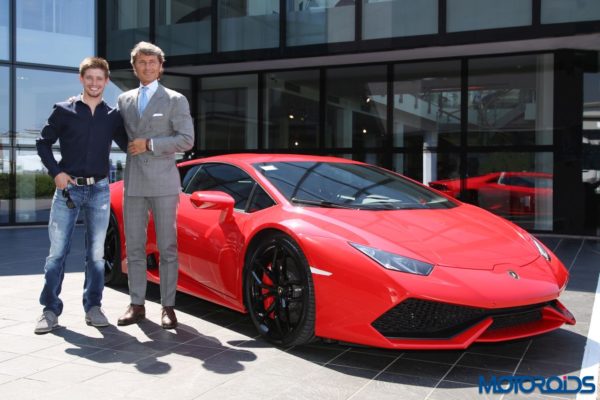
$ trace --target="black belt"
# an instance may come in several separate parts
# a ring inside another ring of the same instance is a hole
[[[92,185],[106,178],[106,176],[98,177],[78,177],[72,176],[72,179],[75,181],[75,185],[80,186]]]

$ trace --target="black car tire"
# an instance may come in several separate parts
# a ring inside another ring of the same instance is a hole
[[[314,339],[315,313],[315,307],[314,288],[310,269],[306,258],[297,243],[290,237],[282,233],[276,233],[264,238],[254,249],[244,269],[244,299],[250,316],[259,333],[268,341],[278,346],[292,346],[306,343]]]
[[[104,248],[105,270],[104,279],[105,285],[112,286],[121,286],[127,284],[127,275],[122,272],[121,265],[121,243],[118,223],[115,216],[111,211],[109,224],[106,235]]]

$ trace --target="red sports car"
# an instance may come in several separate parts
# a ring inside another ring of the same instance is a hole
[[[548,205],[544,209],[543,204],[550,205],[552,198],[552,174],[537,172],[493,172],[479,176],[470,177],[465,180],[465,187],[468,201],[494,213],[508,218],[541,216],[549,214],[551,209]],[[448,179],[430,182],[429,186],[445,193],[453,197],[458,197],[460,193],[460,179]]]
[[[259,333],[274,344],[288,346],[307,342],[316,337],[386,348],[409,349],[463,349],[475,342],[496,342],[541,334],[575,322],[574,316],[557,300],[567,283],[569,273],[555,255],[526,231],[484,210],[460,202],[386,169],[340,158],[297,155],[237,154],[195,160],[179,164],[182,189],[178,214],[179,290],[250,315]],[[127,269],[122,216],[123,184],[119,181],[111,186],[112,217],[106,241],[107,283],[123,282]],[[148,229],[148,279],[159,283],[158,256],[153,228]]]

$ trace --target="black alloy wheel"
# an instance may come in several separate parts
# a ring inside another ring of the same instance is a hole
[[[260,334],[273,344],[280,346],[291,346],[309,342],[314,336],[315,310],[314,289],[311,275],[307,260],[296,242],[286,234],[275,234],[265,239],[256,247],[245,268],[244,277],[244,295],[247,308],[253,322]]]
[[[123,274],[121,268],[121,255],[119,227],[118,226],[117,219],[111,211],[109,224],[106,235],[104,247],[105,270],[104,277],[105,285],[115,286],[127,284],[127,278],[126,274]]]

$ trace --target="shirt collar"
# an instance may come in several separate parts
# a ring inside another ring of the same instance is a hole
[[[76,102],[80,102],[87,105],[84,100],[83,97],[83,93],[81,93],[75,97],[73,101]],[[106,104],[106,103],[103,97],[100,102],[99,101],[98,106],[102,106]]]
[[[147,85],[146,86],[148,89],[147,95],[150,96],[155,93],[158,88],[158,80],[156,80]],[[141,83],[140,82],[140,88],[144,86]]]

